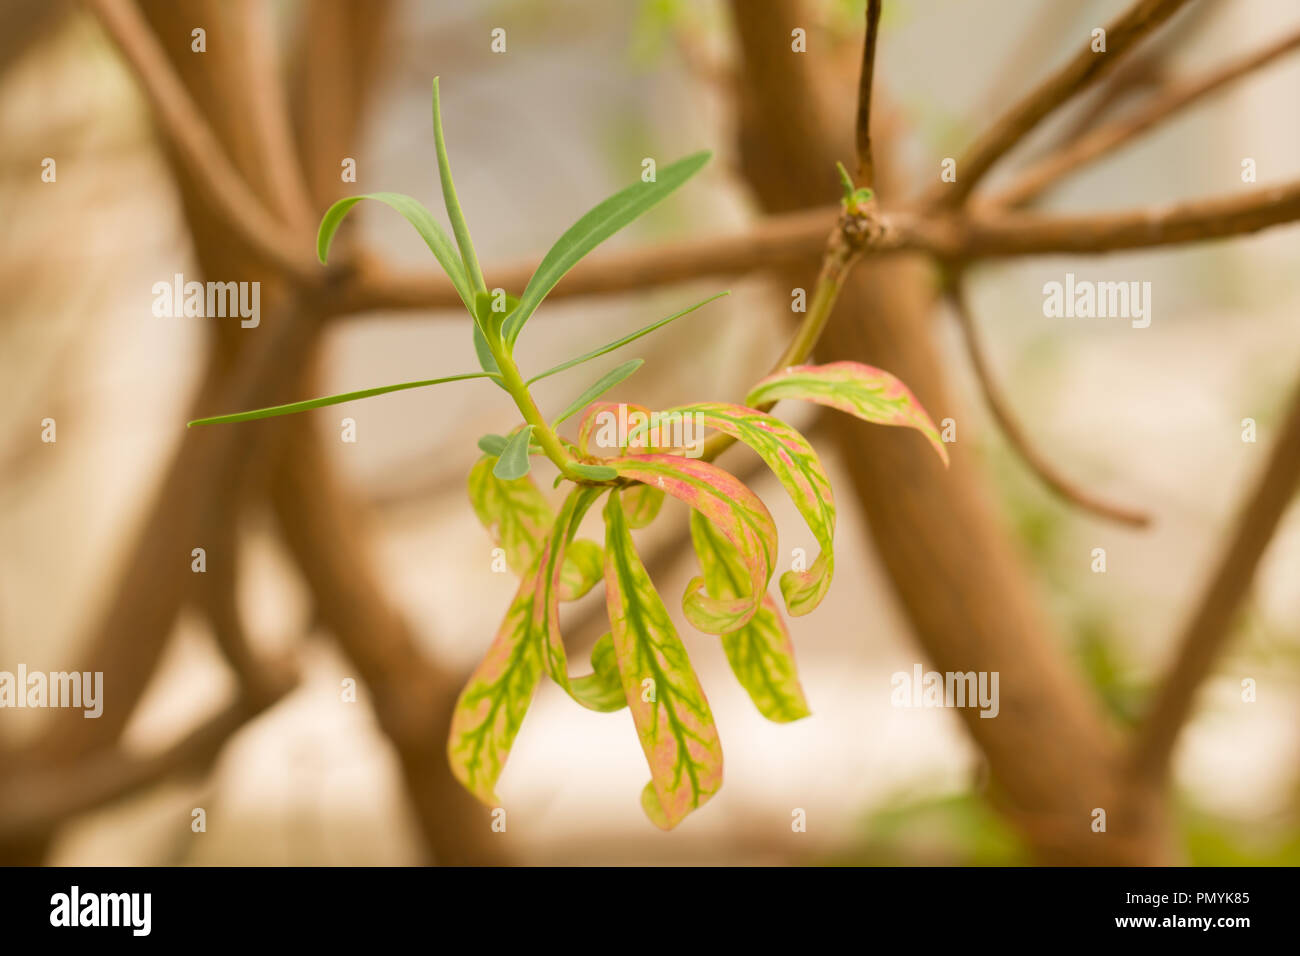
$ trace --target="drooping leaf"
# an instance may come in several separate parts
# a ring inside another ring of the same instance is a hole
[[[492,377],[486,372],[461,374],[437,379],[402,383],[343,393],[287,404],[262,408],[238,413],[202,418],[188,422],[187,426],[246,421],[291,414],[393,392],[471,379]]]
[[[541,675],[541,663],[531,625],[536,598],[536,574],[526,574],[485,657],[473,673],[458,699],[453,714],[447,749],[449,762],[454,775],[473,795],[488,806],[500,805],[495,788]]]
[[[545,297],[568,271],[598,245],[669,195],[703,167],[712,154],[703,151],[658,169],[655,182],[639,182],[603,200],[585,214],[563,234],[546,254],[526,286],[519,307],[505,323],[505,340],[509,346],[513,346],[523,326]]]
[[[495,459],[489,456],[480,459],[471,469],[468,481],[469,496],[476,515],[504,551],[507,565],[515,574],[522,575],[534,564],[554,520],[553,511],[540,491],[527,476],[505,482],[494,474]]]
[[[642,804],[653,823],[670,830],[721,788],[723,774],[723,754],[710,707],[665,607],[648,576],[632,542],[618,491],[613,491],[605,510],[606,531],[605,564],[606,596],[620,679],[651,773],[650,785],[643,791]]]
[[[484,291],[486,287],[463,212],[459,203],[453,180],[445,143],[441,114],[439,90],[439,77],[433,79],[432,103],[435,145],[444,204],[456,241],[471,290]]]
[[[335,234],[347,213],[359,202],[366,199],[382,202],[401,213],[415,228],[424,240],[449,278],[471,315],[474,311],[473,288],[467,277],[464,267],[453,243],[429,211],[416,199],[407,195],[389,192],[378,192],[339,199],[326,210],[319,227],[317,241],[318,259],[325,264]]]
[[[605,713],[618,711],[626,707],[627,703],[619,675],[616,656],[611,634],[607,632],[594,644],[590,659],[593,669],[591,674],[569,679],[575,697],[592,710]]]
[[[914,428],[922,433],[947,466],[949,457],[936,426],[906,385],[890,373],[856,362],[843,361],[818,366],[808,365],[791,367],[762,379],[746,397],[746,404],[752,406],[788,399],[801,399],[834,408],[873,423]]]
[[[528,385],[606,354],[649,334],[719,298],[731,294],[728,290],[716,294],[683,310],[642,328],[628,335],[575,358],[559,364],[527,380]]]
[[[669,455],[630,455],[607,461],[621,476],[648,484],[680,499],[707,518],[735,548],[744,562],[747,573],[746,588],[732,599],[715,599],[703,592],[703,578],[696,577],[688,584],[682,603],[684,613],[693,626],[708,633],[723,634],[741,627],[753,617],[761,604],[775,561],[777,533],[770,514],[760,499],[746,486],[732,475],[702,460]]]
[[[579,539],[571,542],[567,549],[562,567],[560,583],[557,592],[560,601],[567,602],[575,601],[586,595],[603,576],[603,555],[601,546],[594,541]]]
[[[599,711],[610,710],[612,702],[622,706],[612,691],[617,682],[612,672],[597,669],[583,677],[569,678],[567,654],[560,629],[558,605],[566,590],[564,582],[568,548],[585,514],[606,489],[594,486],[579,486],[574,489],[565,500],[542,550],[536,572],[538,601],[533,608],[532,628],[540,645],[542,660],[547,672],[555,682],[582,706]]]
[[[571,416],[584,408],[598,397],[636,372],[644,363],[644,359],[638,358],[623,363],[608,371],[584,390],[552,423],[553,429]]]
[[[651,524],[661,509],[665,495],[663,490],[649,485],[635,484],[623,492],[623,506],[626,519],[630,527],[634,529],[644,528]]]
[[[721,636],[724,650],[734,673],[760,712],[774,722],[789,722],[809,715],[810,711],[797,674],[792,643],[775,602],[767,596],[758,612],[745,626]],[[690,527],[693,544],[702,568],[707,592],[714,598],[734,597],[745,585],[745,567],[732,546],[699,513],[691,512]]]
[[[807,614],[816,608],[829,588],[833,572],[833,542],[835,523],[835,508],[829,479],[814,449],[800,433],[787,423],[751,408],[729,403],[700,403],[670,410],[660,415],[698,416],[704,426],[722,431],[750,447],[761,457],[781,483],[811,530],[820,548],[819,555],[806,570],[785,572],[779,580],[788,612],[795,617]]]
[[[518,431],[511,437],[494,466],[493,473],[496,477],[504,481],[517,479],[527,475],[530,469],[529,446],[534,425],[528,424]]]
[[[480,437],[477,442],[477,447],[487,455],[494,457],[498,457],[507,445],[508,441],[506,437],[500,435],[489,433]]]

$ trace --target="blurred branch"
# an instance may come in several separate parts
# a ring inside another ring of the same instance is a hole
[[[875,176],[871,147],[870,128],[870,112],[875,60],[882,0],[868,0],[866,7],[866,24],[861,68],[860,72],[855,130],[855,142],[857,154],[857,186],[874,188]]]
[[[1237,59],[1198,78],[1177,84],[1153,100],[1129,118],[1099,127],[1072,141],[1064,148],[1030,167],[1009,187],[988,199],[989,204],[1012,207],[1026,204],[1060,181],[1071,172],[1113,151],[1188,106],[1300,46],[1300,30],[1296,30],[1255,53]]]
[[[1296,387],[1286,418],[1278,432],[1261,478],[1245,503],[1216,564],[1215,569],[1183,633],[1176,656],[1143,723],[1131,753],[1131,771],[1150,785],[1162,782],[1168,772],[1172,749],[1190,714],[1196,695],[1231,634],[1234,618],[1249,589],[1258,566],[1286,510],[1300,487],[1300,386]]]
[[[1124,54],[1186,4],[1189,0],[1140,0],[1106,27],[1106,53],[1093,53],[1089,42],[1069,61],[1023,98],[987,130],[957,161],[958,177],[956,183],[946,183],[935,189],[930,198],[935,205],[953,207],[961,204],[998,160],[1013,148],[1043,119],[1061,105],[1085,89],[1118,63]]]
[[[1011,447],[1047,487],[1067,502],[1106,519],[1136,527],[1146,526],[1151,518],[1146,513],[1107,502],[1067,479],[1046,457],[1035,448],[1016,419],[992,372],[968,305],[963,278],[957,273],[951,277],[948,296],[958,318],[970,361],[987,406]]]
[[[309,234],[294,232],[270,214],[233,165],[210,126],[167,59],[148,23],[131,0],[85,0],[136,74],[162,128],[180,158],[212,204],[213,210],[250,249],[285,273],[303,282],[320,282],[322,270],[313,253]]]

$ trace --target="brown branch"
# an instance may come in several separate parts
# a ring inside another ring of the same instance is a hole
[[[1019,206],[1034,200],[1072,171],[1109,153],[1188,106],[1300,46],[1300,30],[1296,30],[1255,53],[1239,58],[1199,78],[1180,83],[1155,99],[1131,117],[1093,130],[1052,155],[1035,164],[1021,174],[1014,184],[989,199],[990,205]]]
[[[172,67],[147,22],[131,0],[86,0],[137,76],[164,133],[216,213],[246,245],[268,263],[301,282],[319,283],[323,271],[313,254],[309,235],[292,231],[270,214],[234,167],[212,129],[204,120],[201,112]]]
[[[979,137],[957,161],[957,182],[943,185],[932,191],[931,199],[934,204],[950,207],[960,205],[997,161],[1013,148],[1043,119],[1064,103],[1085,89],[1116,65],[1131,48],[1186,4],[1189,0],[1140,0],[1106,27],[1106,53],[1093,53],[1090,43],[1085,43],[1082,50],[1015,105]]]
[[[970,310],[962,277],[953,275],[948,294],[963,334],[968,356],[987,406],[1011,447],[1044,484],[1065,501],[1106,519],[1136,527],[1146,526],[1151,519],[1147,513],[1109,503],[1066,478],[1030,441],[1014,415],[990,367]]]
[[[143,791],[172,777],[203,772],[210,768],[229,740],[247,723],[285,695],[296,685],[296,677],[288,677],[288,671],[278,672],[286,676],[277,684],[267,686],[267,693],[255,697],[243,694],[180,740],[156,754],[139,757],[115,747],[92,752],[73,764],[48,767],[31,766],[6,776],[0,795],[0,843],[28,838],[34,833],[46,833],[71,818]]]
[[[870,132],[870,111],[874,69],[882,0],[868,0],[866,7],[866,28],[858,90],[858,98],[855,129],[855,140],[857,155],[857,178],[859,186],[874,188],[875,174],[872,156]]]
[[[1171,754],[1181,729],[1185,726],[1198,691],[1232,633],[1234,619],[1282,517],[1300,487],[1300,387],[1296,388],[1286,419],[1278,433],[1262,475],[1241,512],[1207,586],[1184,631],[1177,654],[1140,729],[1131,756],[1131,768],[1136,776],[1153,785],[1162,782],[1168,773]]]

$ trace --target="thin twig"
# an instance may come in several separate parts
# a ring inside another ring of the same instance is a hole
[[[1046,486],[1067,502],[1106,519],[1136,527],[1147,526],[1151,517],[1143,512],[1107,502],[1069,480],[1033,445],[1016,419],[991,369],[969,308],[963,280],[960,275],[954,275],[950,280],[948,293],[964,337],[967,353],[985,401],[1011,447]]]
[[[150,27],[131,0],[86,0],[137,76],[171,145],[211,202],[215,212],[262,260],[301,282],[318,283],[324,272],[312,253],[310,236],[293,232],[268,212],[229,160],[218,139],[171,66]]]
[[[1094,53],[1089,42],[1085,42],[1081,51],[1021,100],[984,132],[957,162],[957,182],[944,184],[930,193],[934,204],[953,207],[961,204],[995,163],[1014,147],[1050,113],[1085,89],[1117,64],[1124,54],[1186,4],[1189,0],[1139,0],[1131,8],[1106,27],[1106,53]]]
[[[859,82],[855,134],[857,154],[857,185],[874,189],[875,174],[871,148],[870,129],[870,110],[879,23],[883,0],[868,0],[866,8],[866,28]]]
[[[1217,558],[1215,570],[1184,631],[1177,655],[1137,736],[1131,758],[1132,771],[1140,778],[1155,785],[1167,775],[1172,749],[1189,716],[1198,691],[1232,633],[1232,623],[1282,517],[1300,487],[1300,387],[1296,388],[1286,419],[1277,434],[1265,469],[1239,516],[1226,545]]]
[[[1035,199],[1074,170],[1109,153],[1190,105],[1300,46],[1300,29],[1254,53],[1237,59],[1198,78],[1176,85],[1128,118],[1096,129],[1032,166],[1020,175],[1014,184],[989,199],[990,204],[1010,207],[1023,205]]]

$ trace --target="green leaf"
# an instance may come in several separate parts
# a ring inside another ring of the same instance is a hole
[[[463,264],[471,288],[476,291],[486,290],[484,278],[472,243],[468,227],[456,193],[445,143],[440,107],[439,78],[435,76],[432,87],[433,120],[436,150],[445,209],[452,226]]]
[[[529,379],[525,384],[530,384],[608,353],[647,335],[719,298],[730,294],[729,290],[716,294],[683,310],[642,328],[630,334],[578,357],[567,361]]]
[[[534,426],[530,424],[525,426],[511,437],[493,469],[493,474],[498,478],[505,481],[514,480],[527,475],[530,469],[529,444]]]
[[[618,477],[617,471],[607,466],[582,463],[576,463],[571,466],[572,470],[576,472],[583,477],[595,481],[607,481]]]
[[[523,575],[533,566],[554,521],[554,513],[542,493],[527,476],[505,482],[494,474],[495,457],[483,457],[471,468],[467,483],[470,501],[478,518],[504,552],[507,565],[515,574]],[[486,436],[505,442],[509,441],[501,436]]]
[[[654,182],[638,182],[599,203],[585,214],[566,231],[546,254],[526,286],[519,308],[511,315],[505,326],[505,342],[513,346],[523,326],[547,295],[567,272],[598,245],[668,196],[701,169],[712,155],[707,151],[701,151],[660,169]]]
[[[584,408],[598,397],[636,372],[644,363],[644,359],[638,358],[621,364],[607,372],[581,393],[552,423],[553,429],[571,416]]]
[[[631,528],[636,529],[647,527],[657,516],[662,506],[665,496],[664,491],[654,486],[643,484],[637,484],[623,491],[623,505],[626,519]]]
[[[304,401],[225,415],[202,418],[188,422],[187,426],[246,421],[279,416],[342,403],[397,391],[471,379],[495,377],[485,372],[458,375],[436,379],[403,383],[338,394]]]
[[[760,712],[773,722],[789,722],[808,716],[810,712],[797,674],[792,643],[775,602],[769,597],[765,597],[761,608],[745,626],[721,636],[723,647],[733,672]],[[707,591],[712,597],[722,599],[739,595],[744,586],[746,572],[743,563],[733,547],[698,512],[691,512],[690,524],[692,540],[702,569]]]
[[[601,712],[615,712],[627,706],[626,700],[618,672],[616,655],[611,634],[607,632],[597,640],[592,650],[590,658],[594,673],[570,679],[575,696],[584,701],[589,709]]]
[[[485,434],[478,439],[477,446],[487,455],[498,458],[505,448],[508,442],[507,438],[503,436],[495,434]]]
[[[843,361],[818,366],[806,365],[787,368],[760,381],[746,397],[746,405],[755,406],[785,399],[801,399],[834,408],[873,423],[912,428],[922,432],[947,467],[950,459],[938,430],[920,403],[906,386],[892,374],[857,362]]]
[[[776,528],[765,505],[750,489],[731,474],[704,461],[671,455],[647,454],[606,460],[621,476],[651,485],[683,501],[711,521],[738,552],[746,567],[746,587],[736,598],[716,600],[703,592],[704,580],[696,577],[689,583],[682,602],[684,615],[698,630],[721,635],[745,625],[758,610],[764,597],[776,558]]]
[[[448,760],[454,775],[476,798],[492,808],[500,804],[495,788],[541,675],[541,663],[531,625],[537,597],[535,575],[529,574],[523,577],[504,619],[486,655],[467,683],[455,705],[447,746]]]
[[[586,595],[603,576],[603,554],[601,546],[594,541],[580,539],[574,541],[568,546],[561,572],[560,584],[557,592],[560,601],[567,602],[575,601]]]
[[[574,570],[568,559],[567,551],[584,515],[607,489],[590,486],[581,486],[574,489],[566,499],[542,550],[537,571],[538,604],[534,606],[533,624],[546,670],[553,680],[577,702],[588,709],[603,711],[622,708],[623,702],[615,691],[619,686],[617,673],[600,667],[593,654],[593,674],[569,678],[567,656],[560,628],[558,604],[573,590],[564,583],[566,575],[572,578]],[[577,542],[579,549],[585,543]]]
[[[699,403],[659,413],[661,422],[674,421],[674,417],[697,416],[701,425],[717,429],[747,445],[761,457],[781,483],[811,530],[820,547],[820,554],[806,570],[785,572],[779,580],[788,612],[796,617],[809,613],[817,607],[829,589],[833,572],[833,541],[836,515],[829,479],[814,449],[798,431],[785,422],[751,408],[728,403]]]
[[[473,291],[460,258],[452,242],[430,213],[419,201],[408,195],[389,192],[378,192],[343,198],[331,205],[322,218],[318,231],[317,248],[319,261],[325,263],[334,237],[343,219],[353,206],[366,199],[382,202],[401,213],[415,228],[424,240],[449,278],[468,310],[473,314]]]
[[[636,552],[617,491],[613,491],[605,510],[606,534],[606,596],[620,679],[651,774],[650,785],[643,791],[642,804],[653,823],[670,830],[720,789],[723,777],[723,753],[710,707],[665,607]]]

